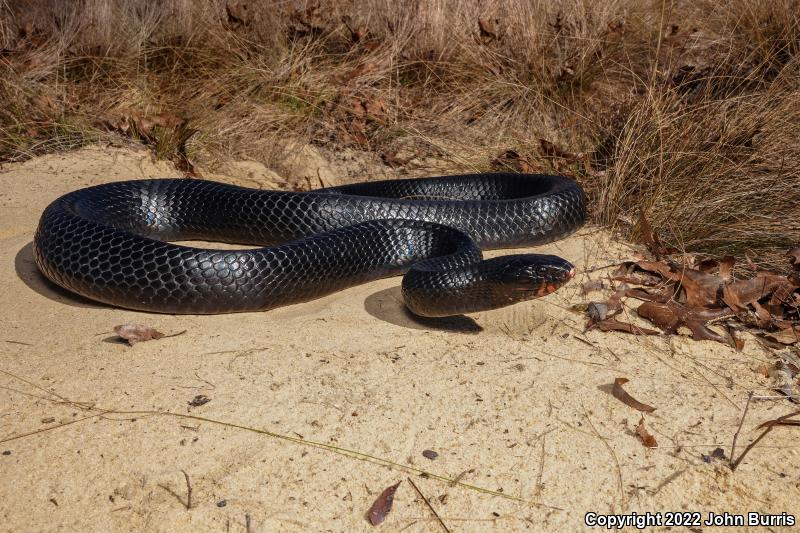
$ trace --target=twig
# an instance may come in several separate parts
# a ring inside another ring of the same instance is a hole
[[[191,510],[192,506],[192,488],[189,477],[185,470],[181,470],[184,476],[186,482],[187,488],[187,502],[186,504],[187,510]]]
[[[5,339],[7,340],[3,340],[8,343],[21,345],[28,346],[33,346],[35,345],[25,342],[10,340]]]
[[[246,513],[245,516],[245,521],[246,533],[252,533],[251,523],[251,519],[250,515]]]
[[[608,450],[615,463],[616,469],[618,487],[620,492],[621,501],[623,510],[627,508],[627,500],[625,496],[621,467],[617,456],[612,446],[608,443],[606,439],[600,435],[593,423],[589,414],[582,402],[581,403],[585,417],[592,431],[597,438],[602,441],[605,446]]]
[[[747,446],[738,459],[732,462],[731,469],[735,470],[749,451],[775,427],[779,426],[783,422],[792,417],[799,415],[800,411],[796,411],[782,416],[774,420],[763,423],[757,427],[765,430],[752,442]]]
[[[742,453],[739,458],[732,462],[730,466],[731,470],[735,470],[739,465],[750,450],[771,431],[774,426],[770,426],[765,428],[763,432],[753,441],[746,447]]]
[[[729,458],[729,465],[732,470],[736,470],[735,469],[738,464],[738,460],[736,463],[734,460],[735,449],[738,437],[742,428],[745,418],[749,408],[750,403],[753,397],[753,393],[752,391],[748,393],[748,399],[741,418],[737,429],[733,437]]]
[[[447,533],[451,533],[450,529],[448,528],[429,501],[409,476],[407,478],[409,482],[420,496],[426,504],[442,527]]]

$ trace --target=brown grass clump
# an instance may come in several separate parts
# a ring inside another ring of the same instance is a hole
[[[130,139],[149,145],[159,157],[172,159],[188,173],[196,163],[206,169],[230,158],[251,158],[280,169],[286,151],[305,143],[378,154],[393,168],[414,173],[500,169],[561,172],[575,175],[592,194],[597,221],[630,230],[642,210],[668,244],[694,252],[748,254],[761,263],[777,264],[785,247],[800,240],[800,136],[800,66],[800,8],[794,0],[711,2],[547,0],[332,1],[257,2],[252,0],[185,1],[37,0],[0,2],[0,160],[11,161],[100,140]]]

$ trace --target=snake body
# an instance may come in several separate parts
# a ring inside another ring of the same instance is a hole
[[[537,245],[563,238],[581,226],[585,217],[585,194],[574,181],[560,176],[495,173],[369,182],[303,192],[265,191],[194,179],[155,179],[110,183],[77,190],[55,200],[43,212],[34,240],[35,263],[48,279],[72,292],[103,303],[150,312],[203,314],[264,310],[312,299],[373,279],[404,273],[401,292],[410,311],[423,316],[445,316],[496,308],[551,292],[572,277],[573,266],[557,256],[526,254],[482,260],[481,249]],[[172,243],[183,240],[206,240],[261,246],[236,250],[202,249]]]

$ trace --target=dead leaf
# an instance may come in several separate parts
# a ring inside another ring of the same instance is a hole
[[[800,269],[800,247],[796,247],[798,248],[791,249],[787,254],[790,259],[790,263],[797,269]]]
[[[668,302],[671,298],[671,292],[658,291],[654,292],[638,288],[632,288],[625,291],[625,296],[647,301],[662,302]]]
[[[653,407],[638,401],[631,396],[624,390],[622,386],[630,381],[627,378],[619,377],[615,379],[612,391],[613,396],[630,407],[642,412],[653,412],[656,408]]]
[[[726,460],[725,452],[722,448],[718,447],[711,452],[712,453],[707,455],[705,454],[701,454],[703,461],[710,464],[713,460]]]
[[[481,37],[484,38],[484,43],[492,40],[497,39],[497,34],[495,28],[495,24],[497,21],[497,19],[494,20],[485,18],[478,18],[478,24]]]
[[[725,282],[729,281],[731,277],[732,271],[735,264],[735,258],[732,256],[725,256],[720,260],[719,267],[719,275],[721,279]]]
[[[800,341],[800,326],[794,326],[779,330],[778,332],[770,332],[765,334],[766,337],[785,345],[790,345]]]
[[[723,289],[723,301],[736,311],[737,307],[741,309],[746,309],[746,306],[763,298],[771,294],[778,288],[787,283],[786,277],[770,273],[762,272],[750,279],[737,281],[727,284]]]
[[[654,436],[647,431],[644,424],[644,418],[640,416],[640,421],[636,428],[636,433],[640,438],[645,447],[652,448],[658,447],[657,441]]]
[[[491,161],[491,166],[498,170],[511,170],[523,173],[533,173],[541,171],[543,169],[541,165],[535,163],[515,150],[506,150]]]
[[[164,334],[148,326],[137,324],[123,324],[114,327],[113,329],[116,334],[127,341],[130,346],[132,346],[139,342],[142,342],[159,339],[165,336]]]
[[[662,245],[658,236],[647,219],[643,208],[639,213],[638,227],[642,241],[647,247],[650,252],[658,259],[667,253],[666,248]]]
[[[726,339],[706,326],[707,321],[690,316],[684,317],[684,325],[690,329],[693,339],[698,340],[712,340],[726,344]]]
[[[636,311],[639,316],[648,320],[660,328],[666,333],[675,333],[682,322],[679,314],[672,304],[649,301],[644,303],[638,307]]]
[[[622,311],[622,297],[624,297],[629,288],[625,283],[621,283],[617,288],[613,294],[609,297],[606,303],[608,310],[614,314],[618,313]]]
[[[719,306],[720,297],[722,293],[722,280],[718,275],[706,274],[696,270],[686,269],[678,280],[683,288],[686,296],[686,302],[687,306],[699,308],[703,308]]]
[[[596,280],[591,280],[586,282],[582,284],[581,289],[583,295],[587,295],[589,292],[601,290],[605,288],[605,283],[601,278]]]
[[[381,524],[392,509],[394,495],[401,482],[397,482],[397,483],[385,489],[373,503],[368,512],[368,521],[374,526]]]
[[[564,150],[554,143],[541,137],[539,140],[542,152],[546,157],[560,158],[572,161],[577,161],[585,158],[585,154],[581,153],[574,153]]]
[[[211,401],[211,399],[204,395],[196,395],[191,401],[187,402],[190,406],[194,407],[198,407],[203,405]]]
[[[728,333],[731,339],[734,348],[739,352],[743,350],[745,342],[738,334],[738,330],[730,325],[726,325],[725,329]]]
[[[607,304],[598,302],[590,302],[587,306],[586,311],[591,320],[596,321],[601,321],[606,319],[608,314],[609,309]]]
[[[613,331],[627,332],[636,335],[658,335],[660,332],[646,328],[639,327],[633,324],[618,321],[613,318],[609,318],[597,322],[593,325],[604,332]]]

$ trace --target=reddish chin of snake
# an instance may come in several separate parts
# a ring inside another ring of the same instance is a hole
[[[573,268],[563,276],[566,277],[559,283],[543,283],[535,292],[536,297],[542,297],[550,294],[554,292],[574,277],[575,273],[575,269]]]

